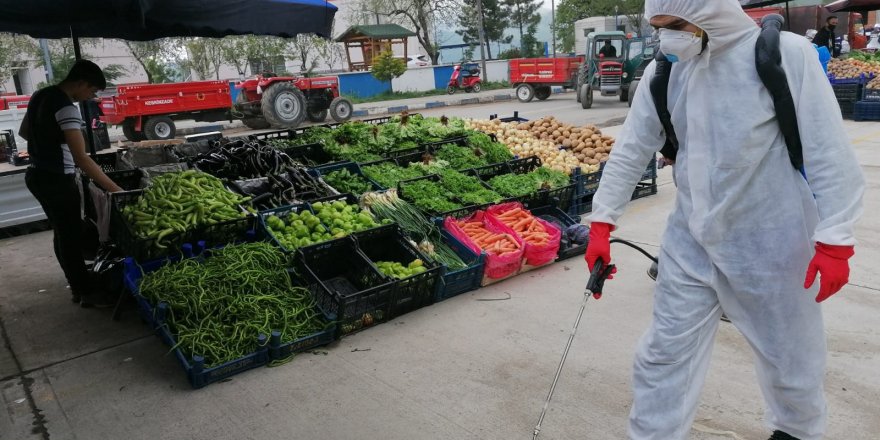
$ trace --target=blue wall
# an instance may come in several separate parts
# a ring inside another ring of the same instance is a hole
[[[356,96],[361,98],[365,98],[381,94],[382,93],[391,91],[391,83],[379,81],[368,72],[341,74],[339,76],[340,91],[343,96]]]
[[[450,78],[453,72],[453,66],[435,66],[434,69],[435,89],[446,89],[449,83]]]

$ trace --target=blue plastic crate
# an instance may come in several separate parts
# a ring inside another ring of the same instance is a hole
[[[196,389],[201,388],[209,384],[217,382],[248,370],[267,365],[269,361],[269,352],[268,337],[260,334],[255,341],[257,350],[249,355],[209,368],[205,367],[204,358],[197,355],[189,358],[177,347],[173,351],[178,361],[183,368],[192,387]],[[160,337],[164,342],[172,347],[177,345],[176,339],[165,324],[159,326]],[[168,306],[163,302],[160,309]]]
[[[583,196],[574,198],[570,207],[566,211],[571,217],[578,216],[588,213],[592,211],[592,202],[594,194],[590,194]]]
[[[602,174],[600,170],[592,173],[583,173],[580,168],[574,168],[573,171],[572,176],[576,186],[574,197],[581,197],[593,194],[597,191],[600,179]]]
[[[876,89],[864,88],[862,100],[865,101],[880,101],[880,89]]]
[[[457,270],[449,270],[447,266],[443,266],[443,272],[435,294],[435,303],[469,291],[479,288],[482,277],[485,257],[482,252],[478,255],[447,231],[442,228],[442,221],[438,220],[441,231],[441,240],[455,252],[467,266],[466,268]]]
[[[854,105],[853,119],[856,121],[876,121],[880,120],[880,101],[859,101]]]
[[[829,80],[832,85],[849,84],[866,84],[876,76],[872,73],[867,74],[862,73],[859,77],[853,78],[837,78],[832,74],[828,74]]]

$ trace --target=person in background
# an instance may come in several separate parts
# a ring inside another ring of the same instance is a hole
[[[36,92],[31,98],[18,135],[27,140],[31,163],[25,175],[26,186],[41,205],[54,232],[54,252],[71,288],[73,302],[85,307],[111,306],[113,302],[93,285],[83,257],[83,228],[80,213],[80,195],[74,171],[77,167],[104,189],[111,192],[117,192],[123,190],[108,177],[86,152],[86,144],[81,131],[83,124],[79,110],[73,103],[94,99],[98,91],[106,88],[106,81],[100,67],[88,60],[79,60],[72,67],[63,81],[58,85],[46,87]]]
[[[610,40],[605,40],[604,45],[599,49],[599,54],[607,58],[617,58],[617,53],[616,48],[612,45]]]
[[[667,104],[679,143],[673,171],[677,195],[662,238],[653,304],[653,318],[638,345],[633,368],[633,402],[629,419],[628,440],[685,440],[689,437],[709,367],[720,317],[724,312],[753,349],[758,384],[763,394],[765,421],[773,440],[822,440],[827,424],[827,407],[823,391],[827,353],[821,303],[837,293],[849,282],[849,260],[855,253],[854,225],[861,215],[865,180],[838,111],[811,112],[805,109],[834,109],[838,104],[812,44],[787,31],[780,34],[779,50],[795,108],[803,150],[803,169],[793,167],[769,91],[758,77],[755,50],[761,29],[745,14],[737,0],[645,0],[645,16],[659,32],[660,49],[671,63]],[[612,263],[610,237],[648,163],[667,140],[649,87],[639,87],[594,196],[586,258],[588,268]],[[641,81],[647,84],[655,77],[656,61],[647,66]]]
[[[817,31],[816,35],[813,37],[812,42],[820,47],[826,47],[835,59],[840,56],[840,46],[834,42],[836,42],[835,29],[838,23],[838,18],[835,16],[829,16],[826,20],[826,25]]]

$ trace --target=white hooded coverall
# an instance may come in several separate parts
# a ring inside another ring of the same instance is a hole
[[[781,37],[782,62],[797,110],[807,181],[791,165],[770,94],[756,74],[755,45],[760,30],[734,0],[646,0],[646,19],[665,14],[682,18],[708,32],[708,47],[696,58],[672,65],[667,104],[680,145],[673,172],[678,194],[662,240],[652,323],[640,341],[634,364],[634,402],[630,416],[629,437],[636,440],[674,440],[687,438],[698,403],[722,309],[754,349],[759,384],[766,402],[766,420],[770,430],[781,430],[803,440],[821,439],[826,427],[826,407],[822,389],[826,354],[821,307],[815,301],[818,282],[809,290],[802,288],[815,241],[833,245],[854,245],[853,226],[861,211],[864,180],[844,129],[837,101],[810,42],[799,36],[784,32]],[[593,205],[592,222],[616,223],[648,163],[666,140],[648,86],[655,68],[653,62],[646,70],[622,132],[607,163]]]

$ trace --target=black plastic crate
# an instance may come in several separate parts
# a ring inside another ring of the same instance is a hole
[[[593,194],[598,190],[598,186],[602,175],[602,171],[598,171],[591,173],[583,173],[580,168],[574,168],[573,171],[572,177],[575,183],[575,197],[581,197]]]
[[[876,121],[880,120],[880,101],[861,101],[856,103],[854,107],[853,118],[856,121]]]
[[[448,144],[453,144],[465,147],[469,145],[469,140],[467,136],[457,136],[441,140],[424,143],[419,146],[426,148],[429,152],[433,152],[436,149]]]
[[[173,145],[154,145],[145,147],[137,147],[122,149],[118,151],[116,167],[117,170],[153,167],[161,165],[174,164],[183,162],[173,150]]]
[[[636,187],[633,193],[632,200],[634,200],[657,194],[658,189],[656,183],[650,182],[639,182]]]
[[[260,211],[258,215],[260,229],[259,227],[260,235],[272,241],[282,252],[291,253],[295,251],[296,249],[289,248],[281,243],[275,235],[270,229],[266,223],[266,219],[270,216],[275,215],[283,220],[289,213],[293,212],[298,214],[304,211],[308,211],[314,213],[306,202],[267,210]]]
[[[467,266],[466,268],[455,270],[451,270],[447,267],[443,265],[443,272],[435,294],[435,303],[469,291],[479,288],[483,273],[484,264],[484,254],[476,254],[469,248],[443,228],[439,222],[441,231],[441,241],[460,257]]]
[[[374,265],[380,261],[395,261],[405,265],[417,259],[421,260],[426,270],[424,272],[401,279],[384,276],[393,283],[394,288],[389,308],[388,320],[426,306],[433,304],[437,286],[442,273],[442,267],[419,251],[405,236],[397,225],[387,225],[377,229],[355,233],[354,237],[360,252]]]
[[[441,179],[439,175],[430,175],[422,177],[399,181],[397,187],[397,193],[400,198],[410,203],[429,217],[444,217],[460,211],[472,210],[476,210],[476,206],[464,204],[457,198],[453,196],[447,196],[446,199],[457,204],[462,205],[462,207],[447,211],[429,211],[415,205],[414,199],[410,198],[404,188],[405,185],[425,180],[434,182],[440,185]]]
[[[487,181],[492,178],[499,175],[508,174],[512,172],[512,170],[508,162],[503,162],[501,163],[497,163],[471,169],[467,171],[471,173],[485,181]]]
[[[588,213],[592,211],[592,204],[593,198],[595,194],[589,194],[584,196],[576,197],[572,200],[572,204],[566,212],[572,217],[577,216]]]
[[[142,189],[143,185],[142,181],[143,173],[140,169],[135,169],[131,170],[109,171],[104,174],[125,191],[130,191]],[[83,208],[85,217],[91,220],[97,221],[97,214],[89,185],[93,181],[84,174],[82,175],[83,191]]]
[[[340,162],[340,160],[332,155],[326,152],[323,145],[319,143],[314,143],[297,146],[277,148],[292,159],[310,167],[315,167],[336,162]]]
[[[520,117],[518,111],[514,111],[513,116],[509,117],[504,117],[500,118],[500,122],[527,122],[528,119]],[[490,120],[499,119],[497,114],[491,114],[489,117]]]
[[[651,160],[645,172],[641,178],[641,180],[655,179],[657,176],[657,165],[656,154]]]
[[[535,216],[554,224],[562,231],[562,235],[558,255],[558,261],[576,256],[583,256],[586,250],[587,243],[579,244],[574,244],[567,236],[566,231],[569,226],[580,224],[580,215],[572,216],[554,206],[546,206],[532,209],[531,213]]]
[[[431,152],[424,146],[412,148],[403,150],[399,150],[393,154],[389,155],[389,159],[394,159],[397,164],[402,167],[406,167],[413,163],[421,162],[425,159],[426,155],[430,155]]]
[[[880,89],[875,89],[865,88],[863,94],[862,100],[867,101],[880,101]]]
[[[848,83],[844,84],[832,84],[832,88],[838,101],[850,101],[855,102],[862,98],[861,97],[862,85],[858,83]]]
[[[107,153],[96,154],[91,157],[100,168],[106,173],[116,171],[118,167],[118,160],[116,151],[115,152]]]
[[[854,115],[856,101],[838,101],[838,102],[842,116],[847,119],[852,119]]]
[[[330,164],[317,167],[316,170],[318,173],[319,177],[323,177],[332,172],[345,169],[351,174],[360,176],[369,183],[373,191],[378,191],[383,188],[377,183],[363,174],[363,172],[358,164],[353,162],[338,162],[336,163]],[[329,185],[329,183],[325,182]]]
[[[253,214],[242,217],[208,225],[201,225],[185,231],[175,231],[163,237],[163,245],[159,245],[157,238],[148,238],[137,236],[122,213],[124,207],[137,201],[143,190],[114,193],[111,199],[110,235],[111,239],[126,256],[134,257],[139,262],[173,255],[186,243],[192,243],[203,241],[212,246],[224,245],[242,240],[255,230],[256,218]]]
[[[354,239],[348,236],[345,240],[336,240],[320,245],[303,248],[299,250],[295,259],[294,269],[300,276],[322,310],[335,315],[337,320],[337,336],[346,335],[388,320],[388,312],[395,285],[375,269],[362,253],[358,252]]]

